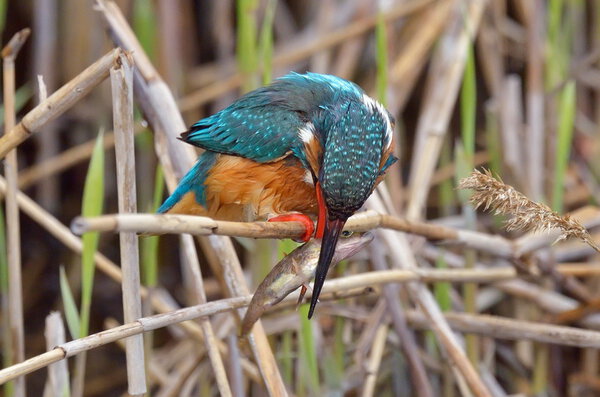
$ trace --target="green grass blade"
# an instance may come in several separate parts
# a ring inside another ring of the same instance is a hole
[[[256,43],[257,33],[255,12],[258,5],[258,0],[237,0],[237,60],[239,69],[244,78],[243,87],[244,93],[256,88],[258,84],[256,73],[257,67],[257,58]]]
[[[456,145],[455,161],[457,178],[462,178],[468,176],[474,167],[474,162],[476,127],[476,67],[473,46],[470,45],[468,52],[461,89],[460,104],[462,145]],[[462,204],[462,213],[468,228],[472,230],[476,229],[476,219],[475,212],[471,205],[466,191],[459,191],[459,198]],[[476,302],[478,287],[476,283],[464,283],[463,288],[463,300],[466,312],[476,313]],[[466,352],[473,365],[477,365],[479,360],[478,337],[473,334],[466,334]],[[474,250],[465,250],[465,268],[473,268],[475,264],[476,254]]]
[[[299,341],[300,352],[299,350],[300,364],[304,372],[305,380],[310,391],[309,395],[320,395],[319,390],[319,377],[317,357],[315,349],[315,342],[311,322],[308,318],[309,304],[302,304],[299,309],[300,324]],[[302,378],[299,382],[300,383],[304,382]]]
[[[151,287],[156,287],[158,280],[158,250],[159,236],[146,236],[141,241],[141,257],[143,281],[144,285]],[[163,197],[165,184],[164,183],[164,176],[162,167],[159,164],[156,168],[153,197],[152,204],[150,210],[151,213],[155,213],[161,204]]]
[[[292,385],[293,379],[293,372],[294,368],[293,363],[293,335],[292,331],[286,331],[282,333],[279,355],[279,360],[280,364],[281,372],[284,382],[288,385]]]
[[[156,60],[156,42],[157,44],[156,34],[157,20],[153,1],[145,0],[135,0],[133,6],[133,27],[135,34],[144,50],[151,60]]]
[[[4,28],[6,24],[7,4],[7,0],[0,0],[0,35],[4,32]]]
[[[0,209],[0,290],[3,294],[8,293],[8,262],[7,258],[6,237],[5,233],[6,229],[4,214],[4,210]]]
[[[99,132],[90,162],[85,182],[83,194],[82,213],[83,217],[88,217],[99,216],[102,212],[104,193],[104,158],[103,133]],[[94,257],[97,250],[99,236],[99,232],[88,232],[83,234],[82,238],[83,242],[82,265],[82,277],[80,336],[82,337],[88,335],[90,310],[92,294],[95,266]]]
[[[554,177],[552,209],[560,213],[563,211],[564,184],[565,176],[567,170],[573,136],[576,99],[576,90],[575,83],[571,81],[562,90],[559,98],[557,142],[556,149],[555,164],[555,177]]]
[[[25,84],[18,88],[15,94],[15,112],[19,112],[32,97],[32,92],[30,88],[29,84]],[[4,119],[4,106],[0,104],[0,119],[3,123]]]
[[[472,46],[470,45],[461,88],[460,102],[461,124],[461,135],[464,148],[464,153],[468,158],[469,164],[472,168],[475,146],[476,118],[476,79],[475,60]]]
[[[72,339],[77,339],[80,335],[80,323],[78,310],[74,298],[63,266],[60,266],[60,287],[66,321]]]
[[[448,282],[435,282],[434,285],[434,295],[437,303],[441,310],[445,312],[451,310],[451,284]],[[435,264],[437,269],[447,269],[448,266],[445,260],[444,256],[440,255],[436,260]]]
[[[439,194],[440,210],[440,214],[443,216],[450,216],[453,212],[455,206],[456,196],[456,190],[454,186],[452,178],[447,178],[439,184],[438,190]],[[444,140],[444,143],[441,150],[439,162],[441,167],[447,166],[452,163],[452,156],[451,137],[447,136]]]
[[[259,47],[261,56],[262,74],[262,80],[264,85],[269,84],[272,78],[273,44],[273,25],[277,0],[269,0],[267,4],[261,30]]]
[[[377,71],[376,78],[377,96],[379,101],[385,106],[387,103],[386,96],[388,81],[388,44],[386,26],[383,12],[379,12],[377,18],[377,23],[375,32],[376,38],[376,63]]]
[[[2,307],[3,315],[8,316],[8,303],[5,298],[8,294],[8,265],[6,243],[6,228],[4,215],[4,211],[0,208],[0,290],[3,298]],[[3,367],[5,368],[12,365],[12,360],[13,352],[12,348],[11,335],[9,327],[2,327],[2,343]],[[8,397],[13,395],[14,391],[14,382],[6,382],[4,386],[4,395]]]

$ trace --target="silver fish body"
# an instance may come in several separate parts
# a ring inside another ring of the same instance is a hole
[[[307,284],[314,277],[319,258],[321,243],[321,239],[313,239],[297,248],[275,265],[258,287],[252,299],[242,323],[242,335],[247,334],[266,309],[278,303],[288,295],[303,285]],[[348,237],[339,239],[332,262],[332,266],[344,259],[351,257],[374,239],[372,233],[355,233]]]

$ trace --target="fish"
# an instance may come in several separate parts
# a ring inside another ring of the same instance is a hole
[[[242,336],[247,335],[255,323],[267,309],[278,303],[295,290],[302,287],[298,303],[301,303],[309,281],[314,278],[320,254],[321,239],[312,239],[303,245],[297,248],[277,263],[257,288],[252,298],[242,322],[241,331]],[[341,236],[337,244],[332,262],[332,265],[352,256],[373,240],[373,233],[355,233]]]

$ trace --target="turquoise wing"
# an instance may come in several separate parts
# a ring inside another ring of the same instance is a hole
[[[277,92],[271,91],[266,87],[255,91],[241,98],[230,106],[211,116],[201,120],[191,126],[190,130],[181,135],[181,140],[204,149],[221,153],[240,156],[259,162],[267,162],[282,157],[291,151],[300,156],[302,142],[299,136],[299,130],[307,121],[306,115],[301,111],[294,110],[280,100]]]

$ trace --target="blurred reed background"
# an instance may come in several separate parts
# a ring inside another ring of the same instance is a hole
[[[559,213],[574,213],[599,240],[600,163],[600,0],[424,0],[352,1],[214,0],[117,0],[149,58],[171,90],[187,125],[226,106],[240,95],[292,70],[333,74],[354,81],[387,106],[397,121],[397,154],[401,159],[386,177],[392,213],[413,222],[499,236],[509,251],[499,255],[493,246],[476,248],[438,242],[431,238],[407,235],[420,268],[441,270],[427,285],[452,328],[456,329],[488,395],[600,396],[599,339],[595,332],[579,334],[583,329],[600,330],[599,304],[600,264],[598,253],[582,242],[567,240],[553,245],[536,235],[505,231],[502,217],[476,212],[469,202],[469,192],[455,190],[458,181],[482,165],[533,200],[543,202]],[[452,365],[411,290],[397,283],[391,288],[321,302],[315,319],[306,320],[307,307],[278,309],[262,319],[280,374],[290,395],[469,396],[465,382]],[[18,148],[18,187],[45,211],[42,216],[69,225],[74,216],[118,212],[110,84],[104,83]],[[45,342],[46,315],[60,310],[71,340],[122,323],[121,286],[103,271],[93,271],[95,249],[119,264],[119,242],[117,234],[85,234],[82,257],[35,218],[23,213],[20,223],[25,358],[35,356],[62,342]],[[30,26],[32,34],[15,60],[17,121],[43,99],[37,75],[41,75],[49,96],[113,47],[102,16],[92,1],[70,0],[0,1],[0,29],[4,46],[17,31]],[[145,335],[147,382],[153,396],[219,396],[213,364],[196,334],[201,328],[170,326]],[[192,275],[182,264],[179,241],[173,236],[141,238],[142,284],[176,307],[197,304]],[[107,344],[69,362],[72,395],[99,396],[124,395],[127,385],[123,344]],[[227,313],[211,316],[210,324],[219,343],[233,395],[268,395],[252,356],[236,339],[234,317]],[[135,141],[138,212],[154,212],[166,193],[153,137],[141,112],[136,110]],[[288,241],[236,239],[236,248],[252,290],[280,257],[297,246]],[[3,368],[14,362],[17,346],[8,324],[9,294],[5,229],[0,231],[0,282]],[[395,258],[378,237],[371,248],[336,267],[330,278],[390,268]],[[26,375],[27,396],[59,396],[67,389],[49,383],[46,369]],[[207,301],[225,298],[224,289],[200,256]],[[482,272],[516,268],[510,276],[489,274],[484,282],[440,272],[462,267]],[[3,396],[19,395],[22,386],[6,383]],[[424,367],[427,377],[418,380],[413,371]],[[548,324],[568,325],[555,332]],[[144,316],[156,310],[146,304]],[[4,99],[1,117],[9,106]]]

